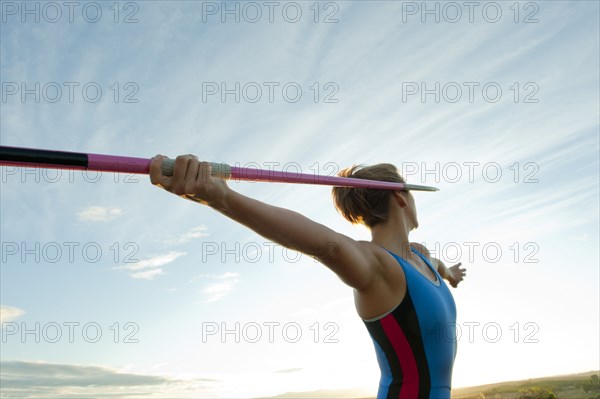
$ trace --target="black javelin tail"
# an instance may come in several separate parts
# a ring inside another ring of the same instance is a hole
[[[59,165],[71,166],[75,167],[84,168],[88,167],[88,155],[83,153],[68,152],[64,151],[45,150],[24,148],[14,147],[0,146],[0,161],[24,163],[36,164]]]

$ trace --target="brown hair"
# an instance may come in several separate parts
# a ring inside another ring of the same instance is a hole
[[[372,227],[381,222],[386,220],[388,216],[389,201],[393,191],[388,190],[342,187],[334,187],[332,191],[335,207],[342,216],[353,224],[361,223],[369,227]],[[382,163],[371,166],[357,165],[341,170],[338,175],[342,177],[347,177],[363,179],[405,183],[404,179],[399,173],[395,165],[387,163]]]

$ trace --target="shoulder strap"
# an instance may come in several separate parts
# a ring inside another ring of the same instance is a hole
[[[440,279],[440,281],[443,280],[439,274],[436,267],[433,267],[433,266],[429,260],[422,254],[413,247],[411,247],[411,250],[419,256],[432,270]]]

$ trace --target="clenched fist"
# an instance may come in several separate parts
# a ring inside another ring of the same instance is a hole
[[[210,206],[214,206],[223,203],[229,190],[225,180],[211,175],[211,163],[199,161],[197,157],[193,155],[181,155],[176,158],[173,168],[173,176],[165,176],[162,172],[162,167],[163,159],[168,158],[161,155],[156,155],[152,160],[150,166],[150,179],[151,183],[181,197]]]

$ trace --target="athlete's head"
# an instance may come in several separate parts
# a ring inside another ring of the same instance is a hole
[[[406,218],[411,230],[418,227],[414,198],[409,191],[400,191],[342,187],[334,187],[332,191],[335,207],[342,216],[353,224],[363,224],[370,228],[388,220],[391,204],[395,203],[399,205],[402,215]],[[387,163],[382,163],[370,166],[357,165],[341,170],[338,174],[339,176],[372,180],[386,181],[400,183],[406,183],[394,165]]]

